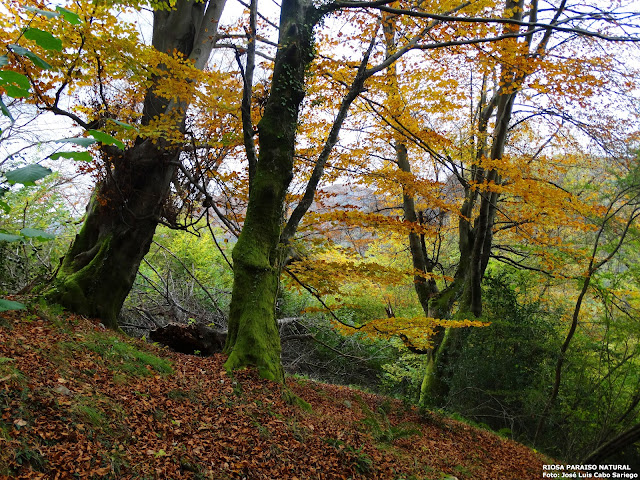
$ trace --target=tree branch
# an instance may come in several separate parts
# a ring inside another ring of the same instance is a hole
[[[302,198],[292,213],[280,237],[280,242],[284,244],[289,244],[296,232],[299,224],[301,220],[312,204],[314,196],[321,178],[323,175],[325,166],[331,152],[338,140],[339,133],[352,103],[356,99],[363,89],[365,80],[370,76],[366,68],[371,54],[375,45],[376,35],[374,34],[371,40],[368,48],[362,60],[348,93],[344,97],[322,151],[318,158]]]
[[[610,12],[589,14],[583,13],[566,19],[561,22],[549,23],[533,22],[500,17],[459,17],[448,14],[438,14],[419,11],[388,7],[389,1],[372,2],[360,1],[338,1],[331,4],[333,10],[345,8],[375,8],[379,10],[398,15],[436,20],[440,22],[485,23],[505,24],[526,27],[527,31],[514,36],[524,36],[528,37],[539,31],[545,31],[552,30],[570,33],[574,33],[584,36],[597,38],[608,41],[625,42],[640,42],[640,37],[630,36],[610,36],[577,27],[563,27],[559,25],[581,20],[599,20],[611,23],[615,21],[615,17],[640,18],[640,13],[634,12]],[[501,38],[497,36],[494,40]],[[509,38],[509,36],[500,37]]]
[[[226,319],[226,316],[219,306],[218,303],[208,290],[197,278],[183,262],[172,252],[164,246],[155,241],[153,241],[154,244],[166,252],[170,255],[183,267],[185,271],[200,287],[205,293],[212,302],[214,306],[218,312],[222,317]]]

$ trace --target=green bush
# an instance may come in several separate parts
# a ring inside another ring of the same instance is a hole
[[[484,298],[485,302],[483,320],[492,323],[489,327],[463,330],[457,333],[457,345],[442,374],[449,388],[448,395],[445,402],[446,408],[460,413],[465,417],[486,425],[497,431],[512,431],[517,438],[532,438],[539,414],[543,409],[547,391],[559,349],[560,340],[552,316],[542,310],[538,302],[519,297],[517,290],[518,278],[504,274],[487,277],[485,281]]]
[[[0,241],[0,294],[15,293],[26,287],[30,287],[48,278],[59,264],[59,260],[68,247],[69,242],[76,230],[72,217],[59,191],[61,180],[57,173],[43,178],[36,186],[23,186],[6,191],[2,198],[8,207],[6,210],[0,209],[0,233],[11,234],[28,233],[16,241]]]

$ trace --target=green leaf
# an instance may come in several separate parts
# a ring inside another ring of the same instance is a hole
[[[30,81],[26,76],[14,71],[8,70],[2,70],[0,73],[0,78],[1,80],[0,85],[6,86],[4,85],[14,84],[23,89],[28,90],[30,87]]]
[[[56,17],[60,15],[61,14],[56,12],[45,10],[40,9],[33,7],[27,6],[23,9],[39,14],[40,14],[50,19]]]
[[[8,203],[2,200],[0,200],[0,209],[5,212],[4,213],[8,214],[9,213],[11,209]],[[4,187],[0,187],[0,198],[2,198],[6,193],[10,191],[8,188]]]
[[[56,6],[56,11],[60,13],[66,21],[73,25],[77,25],[82,23],[82,21],[80,17],[75,13],[69,10],[59,6],[57,8]]]
[[[50,33],[36,28],[27,28],[23,34],[25,38],[35,41],[39,46],[47,50],[62,51],[62,40],[54,36]]]
[[[87,147],[97,142],[96,141],[96,140],[92,138],[80,137],[76,137],[74,138],[69,138],[56,140],[54,143],[70,143],[78,145],[86,148]]]
[[[12,242],[23,241],[24,237],[20,235],[19,235],[0,233],[0,242],[4,241],[5,242]]]
[[[0,67],[5,66],[8,64],[8,57],[7,55],[3,55],[1,56],[0,57]]]
[[[16,44],[7,45],[15,54],[29,58],[37,67],[47,70],[54,69],[51,65],[27,49]]]
[[[114,145],[123,150],[126,148],[123,142],[106,133],[96,130],[88,130],[88,133],[94,137],[98,141],[106,145]]]
[[[13,98],[26,98],[30,96],[30,94],[28,90],[24,90],[18,87],[11,85],[5,85],[4,88],[5,90],[7,95]]]
[[[18,55],[22,55],[23,56],[27,54],[27,53],[31,53],[29,50],[16,44],[9,44],[8,47],[10,50]]]
[[[0,299],[0,312],[12,310],[19,310],[26,309],[26,306],[21,303],[4,299]]]
[[[25,228],[20,231],[21,235],[28,238],[34,238],[45,241],[54,239],[55,235],[39,229]]]
[[[15,121],[8,108],[4,103],[0,97],[0,109],[2,112],[2,114],[8,117],[13,124]]]
[[[127,130],[137,130],[134,126],[124,122],[119,121],[114,119],[110,119],[111,121]]]
[[[90,153],[85,151],[79,152],[70,151],[68,152],[59,152],[52,154],[49,158],[56,160],[62,158],[68,159],[72,159],[78,161],[85,161],[89,162],[93,160],[93,158]]]
[[[35,181],[45,177],[53,172],[50,169],[37,164],[32,164],[24,167],[5,172],[5,176],[10,183],[13,184],[17,183],[25,185],[35,185]]]
[[[25,56],[31,60],[36,66],[44,70],[52,70],[53,68],[50,64],[31,52],[28,52]]]

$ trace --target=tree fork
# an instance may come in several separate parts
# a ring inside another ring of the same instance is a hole
[[[229,319],[229,331],[224,351],[230,355],[224,367],[230,370],[256,365],[261,376],[284,384],[284,375],[280,358],[281,347],[275,314],[275,304],[286,253],[286,246],[280,243],[286,193],[293,176],[293,161],[299,110],[304,97],[305,72],[313,57],[313,27],[321,16],[309,0],[283,0],[281,10],[280,31],[271,89],[263,116],[258,125],[260,148],[257,164],[252,172],[248,206],[244,225],[232,254],[233,258],[234,280]]]

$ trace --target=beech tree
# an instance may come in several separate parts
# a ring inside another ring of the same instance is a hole
[[[139,265],[149,248],[180,158],[181,148],[170,139],[164,138],[157,139],[138,137],[130,148],[101,147],[109,165],[107,176],[97,185],[87,209],[86,219],[64,260],[53,284],[46,294],[49,299],[77,312],[102,318],[108,326],[115,328],[119,311],[133,284]],[[224,0],[202,3],[191,0],[179,0],[173,9],[155,9],[154,14],[152,44],[158,51],[181,56],[196,69],[203,69],[207,63],[215,41],[217,24],[224,6]],[[170,117],[178,130],[182,130],[189,101],[188,97],[175,99],[157,92],[153,84],[145,94],[141,125],[148,125],[158,116]]]
[[[466,199],[460,213],[460,267],[455,281],[442,292],[425,290],[426,311],[439,310],[438,317],[446,317],[454,302],[461,297],[470,311],[479,316],[481,312],[480,285],[489,259],[499,193],[493,186],[500,185],[500,170],[491,166],[502,158],[509,129],[514,101],[532,67],[543,54],[553,33],[559,30],[612,39],[604,33],[582,29],[579,22],[586,18],[584,14],[564,16],[567,2],[561,2],[547,22],[539,22],[537,2],[531,4],[525,21],[524,1],[507,1],[501,17],[465,17],[467,4],[445,10],[449,5],[410,8],[396,4],[360,2],[334,2],[318,8],[306,2],[288,1],[282,3],[278,46],[270,91],[262,118],[258,124],[259,154],[255,157],[250,122],[245,122],[245,143],[248,154],[250,190],[247,214],[242,232],[233,253],[235,277],[226,350],[229,354],[228,368],[257,365],[263,376],[283,381],[279,358],[280,349],[274,309],[280,275],[291,254],[291,244],[301,220],[311,204],[348,108],[362,90],[366,79],[388,67],[408,51],[501,40],[502,68],[499,74],[499,86],[491,98],[483,98],[478,123],[477,163],[471,168],[471,176],[458,178],[465,185]],[[424,19],[401,47],[396,48],[387,41],[387,56],[376,67],[368,67],[369,59],[385,43],[374,36],[350,82],[341,79],[341,85],[350,87],[341,102],[323,148],[319,153],[303,194],[288,220],[283,222],[286,193],[293,179],[298,117],[305,90],[305,70],[313,59],[313,28],[325,14],[351,8],[369,9],[362,14],[370,16],[372,8],[394,15]],[[437,36],[429,37],[435,27],[445,28],[456,22],[505,25],[501,31],[492,36],[481,28],[468,33],[468,38],[440,40]],[[428,283],[428,259],[425,259],[423,273],[418,273],[419,283]],[[402,164],[402,145],[397,143],[398,165]],[[601,12],[591,11],[587,18],[599,17]],[[250,89],[251,81],[247,74],[245,89]],[[409,205],[405,213],[409,217],[412,211]],[[251,71],[251,58],[245,71]],[[474,225],[470,220],[476,212]]]
[[[561,100],[571,98],[583,105],[589,97],[584,94],[576,97],[567,86],[574,82],[591,96],[605,83],[616,86],[616,77],[594,77],[579,68],[569,71],[555,60],[562,48],[572,41],[591,43],[596,32],[588,32],[573,24],[571,29],[584,35],[569,39],[565,35],[567,26],[573,22],[573,12],[566,2],[561,2],[555,10],[545,12],[551,25],[558,27],[537,31],[534,25],[538,20],[538,2],[505,2],[499,11],[505,24],[496,34],[507,37],[492,46],[486,62],[476,57],[482,81],[478,103],[472,110],[472,128],[458,126],[450,133],[428,117],[438,115],[429,102],[437,105],[456,82],[443,80],[444,88],[429,96],[422,104],[415,100],[418,81],[410,78],[402,92],[399,85],[402,81],[394,65],[389,67],[384,85],[381,81],[373,92],[384,92],[386,99],[381,101],[375,94],[368,94],[366,99],[370,111],[380,118],[384,133],[380,134],[379,146],[389,141],[394,151],[392,162],[399,172],[395,174],[385,166],[370,180],[389,190],[394,182],[402,186],[402,211],[413,267],[413,284],[426,317],[420,319],[386,318],[373,321],[359,330],[382,336],[399,336],[411,351],[427,354],[427,370],[423,387],[423,398],[435,393],[436,359],[446,351],[445,338],[451,339],[457,334],[454,329],[445,337],[445,325],[468,326],[474,322],[447,323],[455,303],[458,311],[480,317],[482,310],[481,283],[490,258],[496,258],[519,265],[511,256],[494,252],[494,233],[506,234],[519,231],[532,235],[527,225],[541,225],[536,230],[544,230],[542,222],[588,229],[587,222],[575,222],[575,213],[598,205],[585,206],[581,199],[563,189],[560,181],[543,163],[539,173],[531,169],[532,162],[539,161],[546,146],[555,147],[554,136],[540,141],[540,148],[531,148],[531,156],[511,154],[509,142],[518,137],[513,132],[515,125],[522,129],[528,120],[544,116],[550,119],[558,116],[573,121],[567,112],[541,108],[538,112],[525,118],[512,116],[516,99],[525,90],[549,93],[549,89],[541,86],[557,75],[564,75],[566,92],[553,91]],[[457,221],[457,253],[450,279],[443,279],[440,256],[444,216],[452,223]],[[460,186],[461,198],[459,208],[446,190],[450,186],[437,177],[433,180],[422,179],[412,172],[411,164],[426,164],[425,160],[411,159],[411,154],[432,159],[432,172],[441,170]],[[397,38],[403,38],[404,31],[397,27],[401,9],[385,9],[384,27],[387,56],[397,49]],[[397,223],[383,222],[372,216],[372,221],[395,232],[402,230]],[[590,55],[584,62],[595,67],[607,59]],[[524,209],[536,211],[538,204],[545,221],[524,213]],[[431,64],[437,72],[438,62],[448,57],[442,56],[424,64],[426,72]],[[458,48],[450,57],[471,55]],[[519,211],[501,201],[506,197],[511,205],[524,205]],[[458,140],[460,129],[465,132],[465,143]],[[388,203],[390,211],[396,207],[395,199]],[[416,208],[418,194],[422,196],[420,209]]]
[[[250,186],[249,201],[243,228],[233,251],[234,281],[226,347],[229,357],[225,366],[232,369],[248,365],[256,365],[262,376],[282,382],[284,377],[280,360],[280,342],[275,316],[275,304],[281,270],[287,255],[286,247],[280,243],[281,227],[286,192],[293,175],[293,158],[299,109],[304,96],[305,71],[313,56],[313,28],[322,16],[309,0],[283,0],[281,7],[278,46],[269,98],[257,128],[260,142],[260,155],[255,157],[252,136],[245,124],[245,139],[249,161],[249,178]],[[245,95],[250,95],[252,76],[245,80]],[[255,1],[252,9],[255,16]],[[244,111],[245,116],[251,113]]]
[[[438,286],[433,272],[439,260],[428,253],[424,239],[415,231],[408,232],[409,248],[416,273],[414,277],[415,290],[427,318],[449,319],[454,303],[460,301],[459,310],[480,317],[482,312],[481,284],[491,255],[494,228],[500,194],[501,170],[491,166],[500,164],[505,150],[516,97],[524,85],[525,80],[535,67],[537,60],[543,57],[554,31],[551,27],[534,43],[533,26],[522,27],[516,22],[522,22],[526,12],[530,24],[537,22],[538,2],[534,0],[525,13],[525,0],[508,0],[504,3],[503,18],[512,20],[516,23],[507,23],[501,33],[507,37],[528,32],[522,43],[516,38],[505,39],[497,50],[499,81],[493,93],[483,92],[477,109],[473,146],[475,146],[474,159],[468,172],[456,168],[455,164],[448,164],[464,192],[464,199],[458,215],[458,240],[459,258],[453,279],[442,291]],[[421,400],[440,394],[437,377],[437,362],[444,354],[447,339],[456,333],[452,331],[446,334],[444,327],[436,327],[431,339],[432,347],[422,351],[428,355]],[[408,156],[407,137],[401,133],[397,133],[395,143],[397,167],[406,174],[412,174]],[[419,224],[416,202],[410,189],[403,187],[403,212],[405,220],[411,225]],[[389,18],[386,23],[386,41],[389,53],[395,49],[393,20]],[[562,3],[554,13],[550,25],[557,26],[566,6]],[[391,71],[392,95],[400,95],[397,90],[396,71]],[[398,132],[403,132],[403,120],[399,120]],[[412,346],[409,339],[405,337],[409,347],[416,351],[421,351]]]
[[[70,118],[100,142],[99,153],[106,170],[91,196],[83,226],[64,258],[53,283],[45,291],[45,297],[75,312],[100,318],[111,328],[117,328],[117,316],[135,278],[140,262],[149,249],[156,226],[164,214],[163,210],[180,158],[186,112],[194,95],[194,85],[198,82],[197,75],[206,65],[215,42],[217,26],[225,0],[208,2],[180,0],[174,4],[154,3],[152,46],[157,54],[134,41],[136,33],[113,17],[109,11],[112,5],[78,5],[75,15],[78,20],[67,32],[52,32],[64,38],[68,51],[56,59],[57,83],[37,75],[23,63],[22,68],[31,77],[34,90],[33,101],[40,109]],[[117,102],[131,102],[125,98],[109,98],[106,84],[135,79],[146,89],[138,94],[142,104],[141,114],[132,114],[132,125],[123,123],[122,110],[134,112],[137,107],[126,108]],[[97,92],[96,106],[82,111],[62,107],[67,90],[90,84]],[[192,77],[192,86],[180,91],[166,91],[168,79]],[[125,132],[121,126],[135,133],[128,145],[101,130]],[[31,23],[46,28],[47,11],[34,8]],[[151,60],[150,76],[134,59],[136,55]],[[25,19],[19,7],[12,5],[18,25]],[[82,139],[66,139],[72,143],[84,144]],[[102,32],[101,28],[112,28],[114,32]],[[67,152],[67,159],[79,155]],[[84,61],[96,68],[85,68]]]
[[[259,142],[259,155],[253,141],[253,127],[250,119],[253,64],[255,60],[255,18],[257,14],[257,2],[251,3],[252,27],[245,78],[245,97],[243,101],[243,122],[249,174],[249,199],[243,227],[233,251],[234,283],[229,318],[229,330],[225,350],[229,355],[226,365],[229,370],[251,365],[257,366],[262,376],[281,382],[285,380],[280,359],[281,348],[275,313],[275,307],[281,272],[292,255],[292,242],[301,220],[311,205],[319,182],[330,154],[338,139],[338,134],[351,105],[363,88],[365,80],[385,67],[367,68],[370,54],[375,44],[374,36],[359,65],[347,93],[343,98],[307,185],[303,196],[283,226],[285,203],[288,189],[294,175],[294,163],[300,107],[305,95],[307,69],[314,58],[314,27],[326,15],[340,7],[335,3],[316,8],[310,0],[285,0],[281,7],[278,45],[268,99],[257,127]]]

